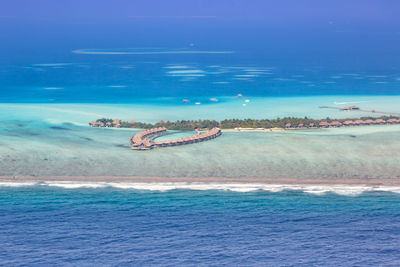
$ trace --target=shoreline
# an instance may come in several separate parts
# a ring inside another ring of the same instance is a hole
[[[118,183],[157,184],[161,183],[182,184],[236,184],[249,185],[253,184],[268,185],[289,185],[298,186],[327,185],[370,186],[400,186],[400,179],[396,178],[385,178],[381,179],[377,178],[336,178],[332,179],[326,178],[274,178],[252,177],[163,177],[129,176],[38,176],[16,175],[14,176],[0,176],[0,183],[25,183],[29,182],[33,183],[56,182],[65,182],[80,183],[84,182],[99,183]]]

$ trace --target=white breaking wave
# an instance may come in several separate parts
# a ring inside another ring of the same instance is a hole
[[[356,196],[366,192],[380,191],[389,192],[400,193],[400,186],[358,185],[302,185],[280,184],[258,184],[236,183],[129,183],[107,182],[70,182],[66,181],[60,182],[50,181],[52,182],[0,182],[0,186],[7,187],[36,186],[58,187],[67,189],[90,188],[101,188],[112,187],[122,189],[126,189],[152,191],[159,191],[163,192],[173,190],[213,190],[239,192],[245,192],[264,191],[271,192],[294,191],[298,191],[311,194],[320,195],[328,193],[333,193],[341,195]]]

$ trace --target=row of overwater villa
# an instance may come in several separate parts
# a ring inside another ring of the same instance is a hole
[[[310,129],[326,128],[330,128],[350,126],[354,126],[375,125],[396,124],[400,124],[400,118],[390,118],[386,120],[380,118],[375,120],[369,119],[363,120],[359,119],[353,120],[337,121],[339,120],[331,121],[323,121],[319,122],[318,127],[315,123],[310,123],[307,128],[307,125],[301,124],[294,126],[293,125],[289,123],[285,125],[286,130],[287,129]]]
[[[155,128],[143,131],[137,134],[131,138],[130,142],[132,149],[139,150],[147,150],[151,149],[155,147],[162,147],[175,146],[195,143],[213,139],[221,135],[221,130],[218,128],[213,128],[210,130],[203,133],[199,131],[196,135],[179,139],[162,141],[155,142],[154,139],[158,137],[167,133],[167,129],[163,127],[158,127],[160,128]]]
[[[326,121],[319,122],[319,126],[324,128],[331,127],[353,126],[373,125],[398,124],[400,123],[400,119],[396,118],[391,118],[387,120],[382,119],[378,119],[374,120],[370,119],[363,120],[359,119],[355,120],[347,120],[342,122],[338,121],[334,121],[330,122]]]

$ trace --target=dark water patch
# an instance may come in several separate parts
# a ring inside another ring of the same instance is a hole
[[[122,144],[117,144],[113,146],[116,146],[114,147],[126,148],[130,148],[130,146]]]
[[[4,135],[6,136],[17,137],[35,136],[41,135],[40,134],[32,132],[19,132],[10,130],[6,130]]]
[[[20,122],[8,121],[0,121],[0,125],[4,127],[18,127],[20,128],[26,126],[26,124]]]
[[[71,130],[71,129],[59,126],[52,126],[48,128],[51,128],[49,129],[58,130],[67,130],[67,131]]]
[[[358,136],[352,135],[349,136],[352,138],[356,138]]]
[[[91,138],[87,137],[79,137],[82,139],[88,141],[95,141]]]

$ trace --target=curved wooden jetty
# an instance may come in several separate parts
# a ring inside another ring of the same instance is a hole
[[[213,139],[221,135],[221,130],[218,128],[213,128],[208,131],[203,133],[199,132],[196,135],[179,139],[162,141],[154,142],[154,139],[159,136],[163,135],[167,133],[167,129],[163,127],[158,127],[160,128],[155,128],[143,131],[137,134],[131,138],[130,142],[132,149],[137,150],[147,150],[151,149],[155,147],[162,147],[175,146],[200,142],[208,140]]]

